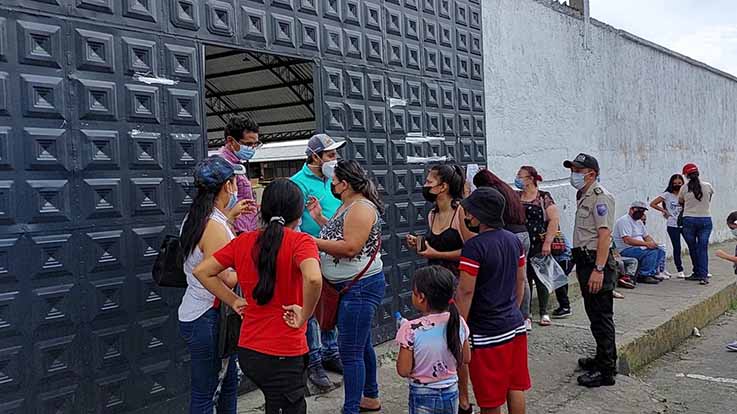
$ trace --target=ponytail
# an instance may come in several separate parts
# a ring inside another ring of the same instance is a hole
[[[254,253],[258,251],[257,260],[257,266],[259,277],[258,282],[252,294],[258,305],[263,306],[270,302],[274,294],[276,278],[276,267],[277,257],[284,234],[283,218],[282,221],[274,220],[270,220],[266,227],[262,232],[257,241],[254,247]]]
[[[252,296],[260,306],[264,306],[272,300],[274,294],[277,274],[277,260],[285,233],[285,225],[297,221],[302,215],[304,204],[302,193],[298,186],[288,179],[278,179],[267,186],[262,196],[261,211],[261,217],[264,227],[254,245],[252,253],[258,272],[258,282],[253,291]]]
[[[204,233],[208,221],[214,207],[214,202],[216,194],[221,190],[222,186],[213,192],[203,187],[199,187],[192,203],[189,209],[186,220],[183,224],[180,239],[183,254],[185,258],[190,255],[199,243]]]
[[[689,180],[688,186],[688,190],[693,193],[695,198],[699,201],[701,201],[703,197],[703,192],[699,177],[699,172],[693,172],[687,176]]]
[[[446,337],[447,345],[449,350],[456,360],[458,366],[463,365],[463,355],[462,346],[459,333],[460,331],[460,314],[458,309],[453,300],[451,300],[448,309],[450,314],[446,329]]]

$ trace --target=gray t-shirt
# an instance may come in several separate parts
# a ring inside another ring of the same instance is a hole
[[[669,192],[665,192],[660,196],[663,198],[666,211],[668,212],[670,216],[667,220],[667,226],[676,228],[679,227],[677,221],[679,215],[682,209],[677,196]]]
[[[709,182],[701,181],[703,196],[701,200],[696,199],[695,195],[688,189],[687,185],[684,185],[681,189],[678,197],[684,204],[684,217],[711,217],[710,209],[710,205],[714,192],[713,188]]]

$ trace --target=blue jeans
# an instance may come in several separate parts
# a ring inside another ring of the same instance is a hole
[[[639,264],[639,275],[645,277],[653,276],[659,273],[659,268],[665,257],[665,253],[661,248],[653,249],[642,249],[639,247],[631,247],[624,249],[620,252],[621,256],[634,258],[638,260]]]
[[[321,365],[323,360],[331,360],[339,358],[337,339],[337,329],[326,331],[322,331],[316,319],[313,317],[308,321],[307,334],[306,332],[309,351],[309,368],[313,368]]]
[[[338,308],[337,320],[339,352],[344,368],[344,399],[343,414],[358,414],[361,397],[378,398],[379,393],[377,379],[377,369],[376,358],[371,338],[371,328],[377,308],[384,298],[386,282],[384,272],[361,279],[342,296]],[[335,284],[336,289],[342,290],[349,282]]]
[[[219,331],[219,310],[211,309],[195,320],[190,322],[179,322],[180,334],[186,343],[191,355],[191,385],[190,414],[213,414],[214,396],[219,382],[218,375],[222,367],[222,360],[217,355],[217,346]],[[236,414],[238,380],[236,356],[234,355],[229,360],[227,370],[224,377],[217,403],[217,414]]]
[[[708,248],[710,235],[713,228],[713,224],[710,217],[683,217],[683,236],[688,246],[691,259],[693,266],[693,273],[697,279],[706,279],[708,276]]]
[[[673,257],[674,263],[678,272],[682,272],[684,269],[682,264],[681,251],[682,250],[681,243],[682,229],[678,227],[667,227],[667,231],[673,247]]]
[[[458,399],[459,395],[457,383],[446,388],[436,389],[426,387],[410,386],[409,397],[409,414],[456,414],[458,411]]]

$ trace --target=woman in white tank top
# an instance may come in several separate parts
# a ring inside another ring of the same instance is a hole
[[[181,335],[187,344],[191,355],[191,389],[190,414],[211,414],[216,404],[218,413],[235,414],[237,397],[237,364],[235,356],[226,361],[220,360],[217,354],[218,345],[219,319],[218,303],[213,295],[206,290],[191,272],[204,259],[211,256],[235,237],[229,223],[243,212],[253,207],[245,201],[237,202],[236,175],[245,174],[245,168],[234,167],[221,157],[215,156],[202,161],[195,167],[194,176],[197,193],[187,215],[182,224],[180,239],[185,258],[184,267],[188,285],[178,311]],[[237,283],[236,273],[229,269],[219,275],[220,280],[232,289]],[[223,377],[219,397],[215,396],[222,367],[226,373]]]

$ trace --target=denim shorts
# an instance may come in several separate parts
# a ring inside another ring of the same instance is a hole
[[[409,414],[456,414],[458,411],[458,403],[459,393],[457,383],[444,388],[437,389],[424,386],[417,386],[411,385],[409,393]]]

